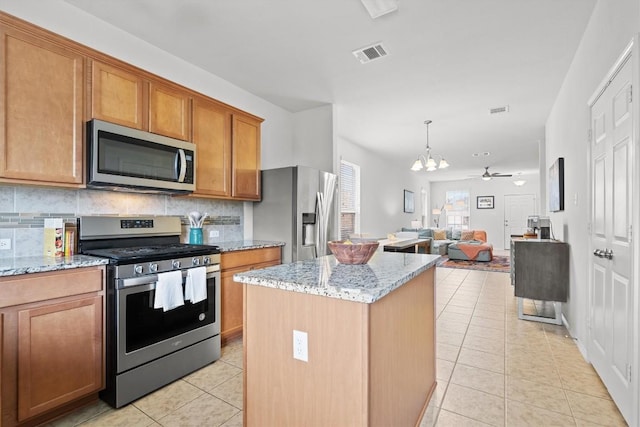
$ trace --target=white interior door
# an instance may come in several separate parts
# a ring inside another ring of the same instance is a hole
[[[509,249],[512,235],[523,235],[527,227],[527,220],[528,216],[536,214],[536,200],[535,195],[505,195],[504,212],[504,249]]]
[[[634,334],[633,271],[633,254],[631,236],[632,215],[633,125],[631,86],[633,62],[629,59],[623,64],[606,89],[591,107],[592,136],[591,141],[591,250],[593,254],[590,258],[590,319],[589,358],[628,423],[632,421],[634,386],[631,380],[631,365],[634,343],[639,338]]]

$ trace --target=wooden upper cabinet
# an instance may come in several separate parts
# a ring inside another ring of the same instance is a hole
[[[92,64],[91,89],[92,99],[91,117],[133,128],[140,129],[146,129],[144,113],[145,109],[145,83],[142,77],[131,72],[94,60]]]
[[[237,198],[251,200],[260,200],[260,128],[261,120],[239,114],[234,114],[232,125],[233,132],[232,143],[233,160],[232,163],[233,186],[232,197]]]
[[[188,93],[156,82],[151,82],[149,86],[149,131],[155,133],[187,141],[191,139],[191,112],[190,97]]]
[[[112,65],[94,59],[92,63],[91,86],[91,117],[102,120],[186,141],[191,140],[191,113],[190,96],[188,92],[157,81],[151,81],[133,68],[128,69],[127,65],[123,63],[121,67],[117,66],[117,60]]]
[[[0,25],[1,43],[0,52],[0,178],[5,181],[21,180],[44,184],[78,187],[82,184],[84,92],[84,57],[74,50],[8,26]]]
[[[196,97],[193,101],[193,141],[196,145],[196,195],[203,195],[225,197],[231,197],[231,112],[226,108],[216,103],[203,98]]]

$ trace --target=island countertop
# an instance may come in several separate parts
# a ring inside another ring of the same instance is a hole
[[[434,255],[396,253],[377,251],[367,264],[359,265],[340,264],[333,255],[324,256],[319,258],[238,273],[234,275],[234,281],[250,285],[255,285],[364,303],[371,303],[375,302],[428,269],[435,266],[440,256]]]

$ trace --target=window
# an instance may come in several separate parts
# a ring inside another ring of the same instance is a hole
[[[446,227],[447,227],[453,230],[465,230],[469,229],[470,217],[470,207],[469,202],[470,198],[468,190],[457,190],[455,191],[446,191],[446,198],[445,206],[446,214]]]
[[[352,234],[360,232],[360,167],[347,161],[341,160],[340,169],[340,239],[347,239]]]

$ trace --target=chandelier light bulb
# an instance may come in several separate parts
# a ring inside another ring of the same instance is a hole
[[[426,155],[420,154],[416,160],[411,167],[411,171],[419,171],[424,168],[429,172],[435,171],[439,169],[444,169],[450,166],[444,157],[438,154],[434,155],[440,157],[440,161],[437,163],[431,154],[431,148],[429,144],[429,124],[433,121],[427,120],[423,122],[427,128],[427,133],[426,138],[427,142],[426,147]]]

